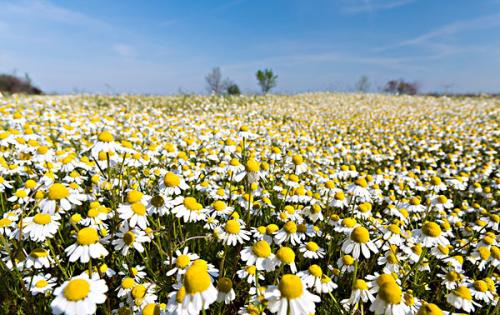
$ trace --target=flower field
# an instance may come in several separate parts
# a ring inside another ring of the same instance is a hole
[[[181,96],[162,97],[134,96],[53,96],[0,98],[0,278],[0,314],[281,314],[500,314],[497,289],[500,282],[500,211],[499,128],[500,100],[486,97],[458,98],[315,93],[291,96],[225,97]]]

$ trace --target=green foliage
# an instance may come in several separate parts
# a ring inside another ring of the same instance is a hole
[[[256,77],[263,93],[265,94],[269,92],[270,90],[276,86],[278,76],[274,74],[272,70],[270,69],[265,69],[263,70],[258,70],[256,74]]]
[[[0,74],[0,92],[4,92],[14,94],[14,93],[33,94],[42,94],[42,90],[37,87],[33,86],[30,77],[26,73],[24,78],[11,74]]]
[[[234,83],[231,83],[227,88],[227,94],[230,95],[240,95],[241,93],[240,89],[238,85]]]

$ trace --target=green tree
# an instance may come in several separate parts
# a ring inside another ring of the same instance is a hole
[[[261,88],[263,93],[265,94],[269,92],[270,90],[276,86],[278,76],[274,74],[272,70],[270,69],[266,69],[262,70],[258,70],[256,74],[256,77],[258,81],[258,83]]]
[[[230,95],[240,95],[241,93],[241,92],[238,85],[234,83],[231,83],[227,88],[227,94]]]

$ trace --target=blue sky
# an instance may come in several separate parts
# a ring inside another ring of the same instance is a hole
[[[239,84],[244,92],[258,91],[254,74],[258,68],[271,67],[279,76],[276,91],[286,93],[323,90],[350,90],[363,73],[369,77],[374,91],[389,79],[400,78],[418,81],[425,91],[450,89],[457,92],[480,91],[500,91],[500,0],[296,0],[116,1],[84,0],[67,1],[45,0],[0,1],[0,72],[28,73],[43,90],[69,93],[75,91],[171,94],[180,91],[206,93],[204,77],[213,66],[220,66],[223,74]]]

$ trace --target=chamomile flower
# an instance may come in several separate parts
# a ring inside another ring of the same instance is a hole
[[[421,243],[425,247],[434,247],[438,245],[442,245],[445,246],[449,245],[449,241],[442,233],[441,227],[437,223],[433,222],[425,222],[420,229],[415,230],[412,232],[413,236],[417,242]]]
[[[31,277],[25,277],[24,280],[26,285],[30,291],[33,296],[40,294],[44,295],[52,291],[53,288],[56,284],[56,278],[54,278],[49,274],[38,274]]]
[[[481,305],[473,301],[473,297],[470,290],[467,286],[462,285],[457,287],[457,288],[453,290],[446,296],[447,302],[455,308],[461,310],[468,312],[473,312],[477,306]]]
[[[128,252],[131,247],[136,250],[141,254],[144,250],[142,243],[149,242],[150,238],[146,234],[145,232],[137,229],[136,228],[132,229],[125,223],[120,227],[120,231],[116,234],[116,238],[112,242],[115,251],[121,251],[121,254],[125,256]]]
[[[193,264],[185,271],[183,283],[185,290],[185,295],[182,301],[183,308],[188,310],[189,314],[198,314],[201,310],[208,309],[209,306],[217,300],[218,294],[217,289],[213,286],[211,278],[206,267],[202,264]]]
[[[340,304],[354,306],[361,302],[365,303],[369,301],[372,302],[376,299],[375,298],[371,292],[369,291],[369,287],[367,283],[362,279],[356,279],[354,282],[351,293],[349,299],[342,300]]]
[[[238,220],[232,219],[226,222],[223,227],[218,229],[219,236],[222,241],[224,245],[234,246],[240,243],[241,244],[250,239],[250,232],[244,229],[245,228]]]
[[[198,255],[194,253],[190,253],[188,247],[184,247],[182,251],[176,249],[175,255],[177,256],[172,259],[171,263],[169,258],[164,263],[169,266],[173,265],[173,268],[169,270],[165,275],[170,276],[176,274],[178,281],[194,260],[200,259]]]
[[[293,314],[308,314],[315,313],[316,308],[315,304],[321,301],[320,297],[310,293],[306,288],[300,277],[292,274],[284,274],[280,280],[278,286],[271,286],[266,290],[265,295],[266,300],[268,300],[268,308],[271,313],[276,313],[280,315]]]
[[[299,250],[303,255],[306,258],[312,259],[316,259],[323,258],[325,254],[325,250],[320,247],[319,246],[316,242],[311,241],[300,245]]]
[[[76,314],[88,315],[96,313],[97,304],[103,304],[106,299],[106,293],[108,288],[104,280],[90,278],[85,272],[80,275],[72,278],[66,281],[54,290],[54,299],[50,304],[53,314],[65,314],[69,315]]]
[[[24,235],[28,237],[32,240],[38,242],[44,241],[48,238],[52,238],[57,232],[60,225],[59,219],[62,219],[58,213],[51,214],[47,213],[37,213],[32,217],[28,217],[23,220],[23,227],[22,231]]]
[[[270,271],[274,270],[275,266],[275,255],[272,253],[271,248],[268,242],[263,240],[258,241],[250,247],[246,247],[240,252],[241,260],[246,262],[247,266],[254,265],[256,266],[257,270],[261,270]]]
[[[180,195],[182,191],[188,189],[189,187],[184,180],[183,177],[173,172],[166,172],[163,176],[162,180],[160,180],[160,190],[163,194],[167,196],[176,195]]]
[[[375,253],[378,251],[374,244],[370,239],[370,235],[367,229],[361,226],[358,226],[351,232],[350,237],[345,240],[342,245],[342,250],[347,254],[352,254],[354,259],[358,259],[361,253],[365,258],[370,258],[370,251]]]
[[[217,292],[218,290],[217,302],[223,302],[226,304],[230,304],[236,297],[235,291],[234,291],[233,287],[233,283],[231,279],[226,277],[219,279],[218,283],[217,284]]]
[[[70,262],[74,262],[78,260],[82,263],[86,263],[92,258],[99,258],[107,256],[109,253],[106,249],[100,242],[100,238],[97,230],[91,227],[86,227],[79,230],[76,234],[76,242],[65,249],[65,251],[68,257]]]
[[[370,307],[370,311],[374,312],[376,315],[381,314],[405,314],[409,311],[409,307],[405,303],[403,296],[402,291],[400,287],[396,282],[392,281],[387,281],[380,286],[378,293],[375,300]]]

